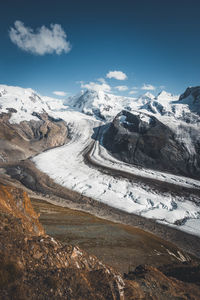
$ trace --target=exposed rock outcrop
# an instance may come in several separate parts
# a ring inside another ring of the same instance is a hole
[[[170,172],[176,174],[194,177],[200,177],[200,157],[198,153],[190,153],[186,147],[176,137],[173,131],[153,116],[143,113],[136,112],[132,113],[125,111],[121,111],[114,119],[104,136],[103,143],[106,148],[111,152],[113,156],[125,162],[138,165],[147,168]]]
[[[22,159],[26,159],[26,158],[39,153],[44,150],[48,149],[65,144],[67,140],[68,132],[66,124],[63,120],[51,118],[47,113],[38,114],[40,113],[34,113],[34,117],[37,117],[38,121],[34,120],[27,121],[23,121],[18,124],[11,124],[9,121],[12,112],[10,112],[6,114],[5,113],[1,114],[0,123],[0,162],[15,162]]]
[[[189,97],[193,98],[193,103],[199,103],[200,105],[200,86],[195,86],[197,87],[188,87],[183,94],[180,95],[179,100],[180,101],[181,101]]]

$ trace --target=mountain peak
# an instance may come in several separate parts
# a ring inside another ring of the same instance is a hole
[[[107,120],[114,118],[116,114],[120,112],[123,108],[128,109],[130,103],[134,98],[119,96],[105,92],[101,90],[86,90],[85,92],[77,95],[73,97],[68,98],[66,102],[64,103],[75,109],[88,115],[95,116],[100,119]]]
[[[172,94],[164,90],[162,90],[162,91],[158,93],[157,97],[162,96],[170,96],[168,95],[172,96]]]
[[[33,90],[29,88],[27,89],[15,86],[0,85],[0,103],[1,113],[8,113],[11,107],[16,112],[11,114],[10,121],[12,123],[20,123],[21,121],[28,120],[35,120],[39,119],[37,117],[33,115],[33,112],[40,113],[49,110],[49,106],[45,100]]]
[[[149,99],[153,99],[156,97],[152,94],[153,93],[147,92],[143,94],[138,98],[144,99],[149,98]]]
[[[174,101],[179,99],[178,98],[179,96],[174,95],[164,90],[162,90],[155,98],[158,102],[162,103]]]

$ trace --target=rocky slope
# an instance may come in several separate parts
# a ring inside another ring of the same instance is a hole
[[[0,85],[0,162],[12,162],[20,160],[39,153],[50,148],[62,145],[66,143],[68,134],[66,123],[62,120],[58,118],[54,118],[52,115],[53,113],[51,107],[62,106],[59,100],[48,98],[43,99],[32,90],[30,89],[24,89],[17,87],[11,87]]]
[[[122,299],[199,299],[200,295],[199,280],[199,266],[197,263],[177,264],[176,268],[169,266],[161,270],[148,266],[143,266],[137,267],[135,271],[130,272],[124,277],[110,267],[103,264],[94,256],[88,254],[77,246],[63,245],[49,236],[45,235],[43,230],[31,205],[30,200],[26,193],[20,189],[15,188],[1,181],[0,188],[0,280],[0,299],[75,299],[73,300],[82,299],[114,299],[112,300]],[[178,275],[177,268],[187,268],[187,272],[194,275],[188,278],[182,278]]]
[[[0,291],[0,299],[87,299],[124,299],[124,282],[121,275],[109,267],[104,265],[95,257],[89,255],[77,247],[68,245],[64,246],[60,243],[52,238],[44,234],[44,232],[31,205],[30,200],[26,193],[19,189],[1,183],[0,186],[0,225]]]
[[[27,121],[23,121],[18,124],[10,124],[9,120],[10,114],[2,114],[0,120],[0,162],[15,162],[26,158],[39,153],[47,149],[62,145],[66,143],[68,134],[67,127],[65,122],[59,119],[55,119],[51,117],[46,113],[41,114],[37,114],[38,121],[33,120]]]
[[[166,125],[161,122],[155,117],[152,115],[141,112],[135,112],[131,113],[127,111],[121,111],[115,118],[104,135],[103,144],[112,154],[116,158],[128,163],[139,165],[146,168],[155,169],[161,171],[166,171],[175,174],[183,175],[191,177],[200,177],[200,157],[198,149],[198,141],[193,140],[193,144],[197,152],[192,154],[183,141],[179,140],[174,132]]]

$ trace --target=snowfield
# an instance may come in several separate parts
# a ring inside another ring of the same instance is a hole
[[[191,113],[191,99],[187,98],[182,103],[178,102],[178,97],[165,92],[155,97],[151,94],[147,93],[138,99],[88,91],[77,96],[69,98],[63,104],[61,100],[40,96],[30,89],[25,89],[0,85],[0,112],[7,113],[11,108],[15,110],[10,119],[10,123],[19,123],[25,120],[38,119],[34,112],[46,112],[55,118],[61,118],[66,121],[70,129],[71,140],[68,144],[45,152],[32,158],[37,168],[49,175],[56,183],[111,206],[127,212],[140,215],[147,218],[152,218],[169,226],[200,236],[200,199],[191,193],[190,197],[175,195],[169,191],[162,193],[148,185],[141,180],[136,182],[127,178],[113,176],[102,172],[97,166],[118,170],[150,179],[195,189],[200,189],[200,181],[130,165],[117,160],[108,153],[98,140],[93,139],[97,129],[109,121],[124,108],[130,111],[141,111],[153,115],[162,122],[168,125],[191,152],[195,152],[190,134],[192,130],[196,139],[200,139],[200,119],[193,110]],[[92,149],[88,153],[92,165],[87,163],[84,156],[88,149]],[[100,129],[98,134],[102,137],[103,133]],[[175,225],[175,221],[180,221],[180,225]],[[123,118],[120,122],[127,122]]]
[[[10,123],[14,124],[18,124],[23,121],[38,120],[37,116],[34,115],[34,113],[40,113],[47,112],[53,110],[61,110],[63,106],[61,100],[48,97],[43,97],[37,94],[34,90],[30,89],[25,89],[23,88],[4,85],[0,85],[0,113],[8,113],[10,109],[14,110],[10,119]]]

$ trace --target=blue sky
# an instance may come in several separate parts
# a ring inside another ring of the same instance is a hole
[[[40,1],[32,0],[7,0],[0,3],[1,18],[0,35],[0,83],[32,88],[43,94],[52,96],[53,91],[61,91],[71,95],[83,88],[89,87],[97,89],[102,89],[119,94],[134,96],[149,91],[156,94],[163,88],[168,91],[176,94],[184,91],[187,86],[195,86],[200,84],[200,20],[199,16],[200,2],[196,0],[167,0],[119,0],[92,0],[44,0]],[[127,76],[122,80],[119,73],[108,73],[115,71],[121,72]]]

